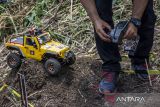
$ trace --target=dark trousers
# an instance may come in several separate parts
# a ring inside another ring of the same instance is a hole
[[[153,44],[154,30],[155,25],[156,17],[154,13],[153,6],[153,0],[149,0],[149,1],[142,18],[142,24],[140,28],[138,30],[138,34],[140,35],[140,39],[136,52],[134,56],[128,56],[131,58],[131,62],[134,64],[145,64],[145,59],[149,59],[149,54],[151,50]],[[113,43],[107,43],[101,40],[95,31],[95,36],[97,49],[100,56],[104,63],[103,62],[102,68],[104,71],[117,72],[121,71],[121,67],[119,62],[121,61],[121,57],[119,52],[118,45]],[[111,25],[111,27],[114,27],[114,25],[112,17],[113,13],[112,12],[112,0],[95,0],[96,2],[97,11],[98,11],[100,17],[105,21]]]

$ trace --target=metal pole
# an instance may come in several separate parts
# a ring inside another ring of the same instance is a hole
[[[21,103],[22,107],[28,107],[28,102],[26,89],[26,85],[25,82],[26,84],[25,80],[25,76],[19,73],[18,72],[19,82],[21,94]]]

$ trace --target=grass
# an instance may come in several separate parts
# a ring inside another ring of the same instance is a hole
[[[92,48],[94,47],[94,40],[92,23],[90,21],[85,11],[79,2],[79,0],[32,0],[34,1],[27,0],[23,1],[23,2],[19,0],[14,0],[13,3],[3,4],[0,5],[0,15],[1,13],[0,22],[0,35],[1,39],[4,35],[8,35],[14,33],[22,32],[32,26],[40,27],[49,31],[53,34],[55,38],[59,40],[65,40],[64,36],[71,39],[72,43],[71,47],[77,51],[82,51],[87,52]],[[115,22],[129,18],[129,17],[131,13],[131,1],[129,0],[114,0],[113,4],[114,16],[113,18]],[[160,1],[155,1],[155,7],[156,13],[158,16],[157,25],[159,25],[160,23]],[[60,36],[55,36],[55,33],[59,35]]]

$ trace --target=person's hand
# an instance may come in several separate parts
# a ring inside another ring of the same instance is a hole
[[[111,29],[110,25],[101,19],[99,19],[94,22],[95,29],[97,33],[102,40],[106,42],[111,42],[109,35],[108,36],[104,30],[105,29],[109,29],[107,30],[111,31]]]
[[[131,23],[129,23],[128,28],[124,36],[124,38],[129,39],[131,39],[137,36],[138,29]]]

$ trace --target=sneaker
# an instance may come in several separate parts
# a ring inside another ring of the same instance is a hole
[[[143,64],[139,65],[132,65],[132,69],[135,71],[137,78],[142,79],[140,80],[144,80],[144,81],[149,79],[149,77],[146,64]],[[159,76],[157,75],[150,75],[150,77],[152,81],[157,80],[155,79]],[[149,69],[151,69],[151,67],[149,64]]]
[[[113,105],[115,101],[116,90],[118,75],[118,73],[114,72],[102,72],[102,76],[103,78],[100,83],[99,86],[99,92],[104,96],[105,104],[106,105],[107,103],[107,107],[109,105]]]
[[[103,91],[108,90],[111,92],[113,92],[115,90],[118,76],[116,72],[107,72],[103,71],[102,73],[102,77],[101,75],[102,79],[99,84],[99,91],[103,93]]]

